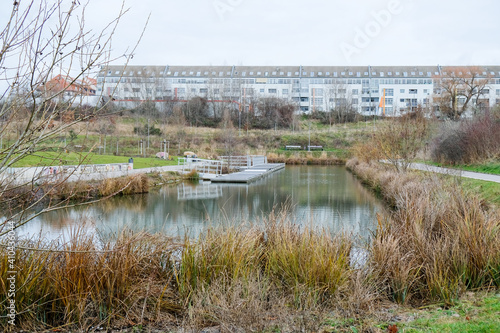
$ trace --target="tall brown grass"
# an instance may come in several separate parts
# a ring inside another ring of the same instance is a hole
[[[459,186],[438,177],[413,173],[399,173],[388,178],[386,167],[380,165],[363,163],[352,159],[347,166],[357,175],[368,182],[394,204],[394,211],[388,219],[380,219],[378,229],[370,248],[369,264],[374,270],[375,277],[391,299],[403,303],[412,300],[416,302],[441,301],[450,305],[466,290],[476,290],[480,288],[499,287],[498,270],[500,263],[500,217],[497,211],[487,208],[479,199],[468,193],[464,193]]]
[[[144,323],[153,320],[169,319],[181,309],[173,287],[171,259],[173,253],[180,247],[176,242],[163,236],[124,232],[112,240],[102,243],[92,236],[76,231],[67,242],[59,241],[48,242],[41,239],[20,241],[16,249],[16,283],[17,287],[15,299],[18,312],[16,319],[17,327],[27,330],[37,330],[61,326],[67,326],[87,331],[90,327],[105,326],[111,323],[118,326]],[[8,266],[6,256],[2,256],[0,264],[0,273],[2,281],[6,281]],[[5,286],[3,284],[0,303],[5,304],[6,300]],[[6,330],[10,326],[2,320],[1,324]]]
[[[288,165],[341,165],[345,164],[345,159],[337,156],[332,153],[321,151],[314,152],[296,152],[274,153],[267,153],[268,162],[273,163],[284,163]]]
[[[91,327],[125,327],[143,324],[165,325],[175,323],[196,328],[218,324],[231,331],[237,328],[248,330],[265,330],[273,321],[293,323],[298,314],[310,313],[302,320],[312,327],[319,327],[320,322],[311,322],[318,314],[342,304],[350,297],[354,270],[349,263],[352,241],[349,236],[332,236],[330,232],[292,224],[284,213],[277,221],[271,219],[264,224],[211,229],[194,240],[186,239],[182,242],[160,235],[124,232],[113,239],[104,242],[77,230],[68,241],[47,242],[42,239],[27,240],[19,243],[16,252],[17,286],[16,302],[19,313],[16,319],[23,329],[31,330],[64,326],[72,329],[87,330]],[[0,263],[0,277],[4,282],[9,268],[5,255]],[[1,293],[0,304],[6,304],[6,293]],[[7,323],[0,318],[0,325],[7,329]],[[1,284],[2,292],[6,291],[6,286]]]
[[[150,187],[148,176],[144,174],[138,174],[140,175],[129,176],[117,178],[108,178],[102,181],[102,182],[99,186],[99,192],[100,196],[106,197],[112,195],[121,194],[125,195],[147,193]]]

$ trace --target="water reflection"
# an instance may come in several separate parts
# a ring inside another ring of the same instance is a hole
[[[105,236],[117,232],[126,227],[136,230],[161,231],[173,235],[182,235],[188,232],[192,237],[208,226],[223,223],[239,223],[243,221],[256,221],[269,215],[275,207],[288,203],[290,213],[296,223],[310,223],[337,231],[346,230],[367,237],[374,225],[376,212],[381,209],[377,200],[349,173],[342,167],[301,167],[287,167],[287,168],[249,185],[223,184],[181,184],[176,187],[164,187],[150,194],[111,198],[90,206],[77,207],[48,213],[41,216],[27,226],[20,230],[20,234],[34,234],[43,229],[51,238],[68,232],[70,227],[89,221],[85,227],[92,232],[97,231]]]

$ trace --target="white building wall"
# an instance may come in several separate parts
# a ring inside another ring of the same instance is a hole
[[[418,69],[410,66],[402,67],[359,67],[355,69],[344,69],[340,67],[304,68],[300,66],[291,66],[282,69],[273,67],[255,67],[221,66],[206,68],[200,66],[188,67],[159,67],[149,70],[145,67],[138,67],[126,70],[118,66],[115,68],[102,70],[98,79],[98,88],[97,95],[112,96],[118,105],[130,107],[146,100],[171,99],[186,100],[198,96],[210,99],[230,100],[244,104],[249,103],[251,99],[265,97],[275,97],[294,102],[303,113],[310,113],[314,110],[319,111],[327,111],[334,108],[338,98],[347,98],[356,110],[362,114],[368,115],[381,114],[379,103],[385,89],[393,92],[391,96],[386,94],[386,100],[392,100],[392,104],[386,102],[386,116],[397,116],[410,108],[419,105],[431,105],[434,87],[433,78],[441,71],[439,66]],[[481,98],[489,100],[490,107],[500,103],[500,67],[496,66],[494,72],[496,77],[491,79],[489,94]],[[141,72],[138,68],[142,68],[143,73],[151,71],[157,75],[150,79],[129,74]],[[345,97],[338,93],[339,89],[346,89]],[[162,76],[158,76],[158,68],[163,68]],[[244,88],[248,92],[245,97]]]

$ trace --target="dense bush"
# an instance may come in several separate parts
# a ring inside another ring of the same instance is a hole
[[[433,142],[431,150],[432,161],[449,164],[469,164],[479,162],[500,156],[500,121],[496,120],[489,116],[484,116],[473,120],[468,120],[457,123],[446,123],[441,127],[440,132]]]

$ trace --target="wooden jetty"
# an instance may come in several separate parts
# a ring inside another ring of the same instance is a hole
[[[245,170],[238,172],[219,176],[211,180],[213,184],[214,183],[250,183],[259,179],[271,173],[285,168],[285,163],[275,163],[273,164],[262,164],[255,166],[247,168]]]

